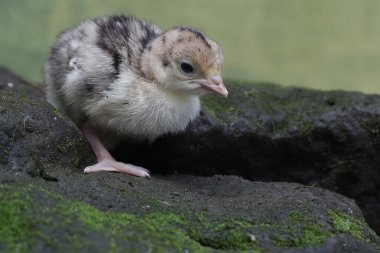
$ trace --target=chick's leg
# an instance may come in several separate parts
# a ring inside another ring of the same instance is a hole
[[[98,162],[96,165],[89,166],[84,169],[84,173],[89,173],[103,171],[111,171],[129,174],[134,176],[143,177],[150,177],[149,173],[146,169],[130,164],[121,163],[116,161],[100,141],[95,132],[91,127],[92,126],[84,125],[81,128],[83,133],[88,141],[94,152],[97,158]]]

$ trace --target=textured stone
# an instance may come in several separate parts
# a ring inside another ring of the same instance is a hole
[[[353,200],[321,188],[293,183],[280,183],[252,182],[236,176],[221,176],[203,177],[179,175],[160,176],[154,173],[151,181],[116,173],[105,173],[83,174],[83,166],[94,163],[94,157],[76,126],[66,117],[58,112],[38,96],[31,98],[10,92],[0,91],[0,251],[9,252],[139,252],[143,251],[173,252],[184,251],[195,252],[234,251],[267,252],[378,252],[380,248],[380,239],[366,224],[360,210]],[[206,112],[182,135],[162,137],[151,146],[143,143],[125,144],[116,152],[124,158],[150,165],[157,172],[176,172],[209,175],[222,173],[277,180],[307,180],[306,174],[315,175],[316,179],[328,177],[330,170],[321,175],[317,173],[313,156],[310,163],[302,156],[312,151],[318,153],[318,146],[313,146],[315,139],[302,140],[307,133],[313,138],[313,128],[301,132],[297,130],[291,133],[284,129],[277,128],[276,133],[263,127],[260,131],[251,125],[252,119],[241,112],[261,113],[260,106],[239,105],[247,110],[239,111],[232,102],[229,110],[220,109],[217,103],[228,103],[224,100],[207,100]],[[288,140],[298,136],[299,141],[288,147],[289,155],[299,159],[287,164],[289,158],[272,152],[285,152],[278,141],[283,139]],[[298,118],[288,126],[304,125]],[[261,118],[268,120],[276,118],[275,114]],[[285,93],[289,91],[273,86],[269,86]],[[233,89],[249,89],[238,85]],[[284,126],[290,120],[284,116]],[[338,128],[336,133],[344,136]],[[325,139],[319,138],[322,144]]]
[[[7,252],[17,249],[23,252],[144,252],[211,252],[229,252],[233,251],[266,252],[376,252],[380,249],[380,240],[373,231],[368,228],[358,208],[353,201],[340,195],[315,187],[308,187],[293,183],[276,183],[250,182],[235,176],[200,177],[179,175],[171,176],[156,176],[149,180],[113,173],[100,173],[85,175],[79,172],[60,176],[57,182],[44,181],[37,178],[22,179],[16,176],[4,176],[0,182],[0,219],[1,227],[0,248]]]
[[[0,66],[0,90],[7,91],[16,92],[23,95],[32,96],[39,98],[43,98],[44,96],[44,92],[43,88],[39,85],[33,84],[24,80],[7,69],[3,67]]]
[[[59,175],[73,171],[82,169],[87,164],[94,162],[94,158],[88,146],[77,127],[67,117],[63,115],[42,99],[27,97],[16,93],[0,91],[0,168],[2,173],[24,177],[32,176],[55,181]]]
[[[298,182],[302,184],[320,186],[353,198],[357,201],[370,225],[380,232],[380,151],[380,95],[367,95],[356,92],[334,91],[319,91],[297,88],[284,88],[276,85],[263,83],[253,84],[244,84],[227,82],[230,95],[228,99],[220,98],[213,96],[205,97],[203,103],[204,113],[182,134],[160,138],[153,145],[132,143],[124,143],[115,152],[119,159],[141,165],[159,173],[175,171],[179,173],[207,176],[218,174],[237,175],[252,180]]]

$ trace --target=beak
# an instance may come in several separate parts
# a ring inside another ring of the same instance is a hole
[[[220,75],[216,76],[211,77],[211,80],[202,84],[202,87],[207,90],[217,93],[225,97],[229,96],[228,95],[228,92],[226,88]]]

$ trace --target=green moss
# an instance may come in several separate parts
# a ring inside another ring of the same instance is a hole
[[[344,233],[348,233],[356,237],[363,239],[364,237],[362,223],[357,220],[345,214],[336,212],[330,209],[328,213],[331,218],[333,222],[333,225],[336,231]]]
[[[68,207],[62,206],[67,203],[61,203],[55,208],[58,210],[64,210],[64,215],[73,216],[77,216],[78,220],[92,229],[99,231],[102,231],[106,229],[106,226],[117,228],[124,226],[130,223],[134,216],[127,214],[121,214],[106,212],[106,213],[92,207],[91,206],[76,202],[73,202]]]
[[[228,99],[220,98],[215,96],[209,95],[205,95],[207,96],[202,97],[202,108],[206,110],[209,114],[216,119],[221,120],[224,118],[221,116],[227,112],[233,112],[234,108],[230,105],[228,103]]]
[[[65,211],[65,215],[77,216],[78,220],[83,224],[87,225],[89,229],[94,230],[107,237],[110,252],[122,252],[119,246],[119,242],[126,241],[141,244],[145,250],[152,249],[158,252],[165,252],[165,248],[173,248],[177,251],[187,248],[201,252],[203,247],[196,242],[192,240],[180,226],[184,221],[183,217],[173,214],[152,213],[144,216],[139,216],[122,213],[102,212],[87,205],[79,203],[75,203]]]
[[[64,117],[64,115],[61,111],[56,108],[52,106],[53,108],[53,110],[52,110],[55,115],[59,118],[62,119],[66,117],[65,115]]]
[[[12,92],[0,91],[0,101],[4,101],[9,105],[13,105],[14,109],[17,111],[23,111],[25,110],[19,107],[31,106],[36,107],[38,106],[38,103],[36,99],[32,99],[29,97],[20,93],[16,93],[18,94]]]
[[[10,252],[27,252],[27,249],[32,246],[33,240],[29,238],[31,238],[33,233],[34,228],[34,224],[31,215],[27,215],[29,206],[29,204],[23,200],[19,198],[20,196],[19,192],[0,191],[0,245],[7,245],[6,249]]]
[[[268,131],[275,135],[295,135],[305,136],[310,142],[312,137],[314,121],[327,112],[339,112],[353,107],[353,105],[362,103],[356,93],[344,93],[337,91],[323,92],[309,89],[305,89],[284,87],[268,83],[256,83],[227,81],[230,95],[227,99],[211,95],[202,98],[202,105],[205,110],[221,123],[228,124],[233,122],[237,118],[242,118],[246,121],[251,123],[258,133],[262,131]],[[373,144],[380,144],[380,126],[372,126],[370,131],[373,138]],[[367,97],[368,101],[371,101],[371,97]]]
[[[81,160],[81,154],[80,154],[77,152],[73,152],[73,150],[79,150],[79,148],[82,144],[83,146],[83,140],[79,138],[67,137],[60,142],[58,147],[56,148],[61,152],[70,154],[70,162],[71,168],[76,168],[78,167]]]
[[[151,250],[155,252],[166,252],[170,249],[175,252],[187,249],[192,252],[209,252],[213,246],[223,249],[238,249],[253,250],[257,248],[244,230],[250,226],[247,222],[235,220],[227,221],[216,221],[209,224],[205,219],[194,224],[184,215],[172,213],[151,213],[144,215],[136,215],[125,213],[104,212],[85,204],[69,200],[35,186],[25,186],[19,187],[0,185],[0,232],[2,236],[0,240],[0,249],[4,248],[8,251],[26,252],[39,245],[55,249],[70,246],[69,251],[81,251],[92,247],[98,251],[111,252],[123,252],[123,245],[127,245],[131,252],[138,252]],[[207,240],[207,238],[214,243],[207,245],[202,245],[202,239]],[[55,234],[60,234],[60,239],[54,240],[50,237]],[[194,231],[202,231],[202,235],[196,235]],[[100,239],[88,243],[92,237]],[[190,228],[196,228],[192,233]]]
[[[330,237],[332,234],[332,232],[323,228],[313,219],[311,215],[307,213],[295,212],[291,212],[285,224],[289,225],[278,224],[278,229],[283,233],[280,235],[276,235],[272,237],[276,245],[283,248],[300,247],[311,245],[320,244],[324,242],[326,238]]]
[[[308,212],[291,212],[287,218],[278,223],[264,223],[256,224],[252,221],[231,218],[221,219],[214,219],[206,213],[199,214],[168,212],[156,212],[139,215],[128,213],[121,213],[101,211],[87,204],[68,200],[64,197],[35,186],[14,186],[0,185],[0,249],[8,252],[27,252],[40,247],[47,248],[52,251],[64,249],[68,252],[80,252],[84,250],[94,252],[123,252],[127,248],[129,252],[143,252],[147,251],[160,252],[177,252],[187,250],[191,252],[209,252],[214,250],[247,252],[262,252],[268,247],[268,238],[273,239],[269,242],[273,248],[285,248],[302,247],[323,243],[325,239],[337,233],[346,233],[362,239],[368,238],[368,233],[376,240],[376,235],[364,223],[344,214],[329,210],[328,214],[332,220],[332,226],[322,225]]]
[[[298,211],[294,211],[289,214],[289,221],[294,222],[305,222],[310,221],[310,217],[304,213]]]
[[[310,225],[310,224],[305,227],[302,235],[299,240],[299,245],[305,246],[306,245],[320,244],[321,243],[327,238],[331,236],[333,234],[329,231],[323,230],[320,226],[316,225]]]
[[[372,229],[370,229],[366,223],[344,213],[335,211],[330,209],[329,211],[328,209],[328,214],[330,217],[332,221],[334,229],[336,233],[346,233],[358,238],[362,239],[366,241],[375,241],[377,237],[375,233]]]
[[[330,237],[332,234],[331,232],[323,230],[320,226],[310,224],[303,227],[301,226],[296,230],[294,226],[288,227],[280,227],[280,231],[281,230],[285,232],[285,236],[274,236],[273,239],[276,245],[282,248],[302,247],[311,245],[320,244],[324,242],[326,238]]]
[[[332,106],[325,102],[326,98],[319,96],[319,92],[311,90],[297,90],[297,88],[287,88],[267,83],[244,83],[246,84],[230,81],[229,89],[231,94],[228,99],[210,95],[202,98],[202,105],[204,109],[216,119],[223,123],[231,122],[238,117],[242,117],[250,121],[253,125],[259,129],[263,129],[262,124],[259,120],[260,116],[270,117],[273,119],[271,132],[272,131],[274,135],[279,134],[288,134],[290,128],[294,131],[295,127],[301,135],[309,135],[312,130],[312,126],[309,115],[317,115],[332,110]],[[313,96],[313,100],[309,99]]]
[[[257,241],[252,239],[249,232],[253,226],[248,222],[242,220],[234,219],[226,219],[222,221],[210,221],[210,219],[203,215],[199,215],[193,223],[194,224],[200,224],[189,228],[190,237],[199,242],[201,245],[217,249],[232,250],[253,250],[256,252],[260,252],[260,248]]]

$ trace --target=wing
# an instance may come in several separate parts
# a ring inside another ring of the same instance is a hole
[[[47,89],[48,101],[69,115],[73,120],[77,122],[85,116],[82,109],[102,98],[111,85],[119,76],[121,71],[133,70],[138,73],[140,68],[140,57],[151,40],[160,34],[160,30],[157,27],[146,22],[129,17],[119,16],[94,19],[84,22],[79,25],[60,34],[52,48],[45,69],[45,81],[47,85]]]
[[[96,45],[98,38],[98,26],[92,21],[87,21],[74,28],[66,31],[60,34],[52,48],[45,68],[45,82],[47,86],[47,94],[49,102],[65,112],[72,118],[76,118],[71,109],[78,108],[76,114],[80,113],[80,109],[86,98],[93,98],[100,95],[101,91],[105,90],[116,77],[114,66],[112,57],[101,49]]]

